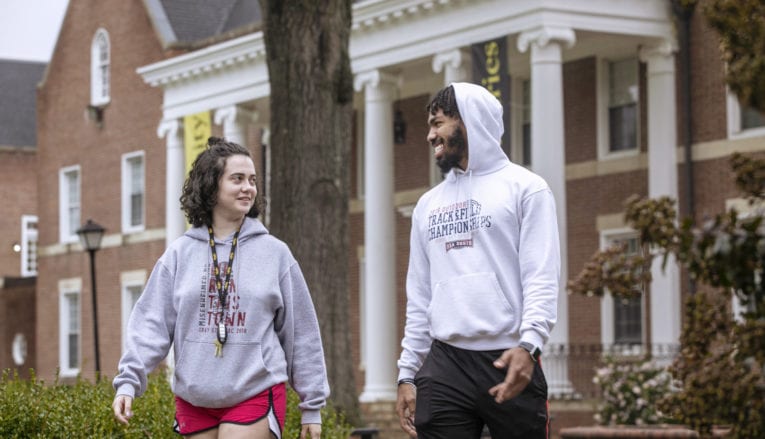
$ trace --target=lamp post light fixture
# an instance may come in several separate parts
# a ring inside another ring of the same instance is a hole
[[[95,252],[99,250],[101,245],[101,241],[105,231],[103,227],[89,219],[86,224],[76,230],[83,248],[89,252],[90,256],[91,285],[92,299],[92,309],[94,337],[95,365],[96,379],[100,381],[100,368],[99,345],[98,328],[97,305],[96,277],[95,270]]]

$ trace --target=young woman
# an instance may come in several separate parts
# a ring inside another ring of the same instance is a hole
[[[255,168],[249,151],[240,145],[213,137],[209,139],[207,149],[198,156],[184,185],[181,205],[192,228],[170,245],[156,264],[144,290],[131,315],[127,330],[127,348],[119,363],[119,371],[113,382],[116,393],[112,408],[116,419],[126,425],[132,414],[132,401],[146,390],[147,377],[173,346],[176,362],[174,370],[173,389],[176,399],[176,432],[191,438],[280,438],[284,423],[286,407],[285,381],[300,395],[303,424],[301,438],[320,438],[320,410],[329,394],[319,328],[311,298],[300,268],[285,243],[271,236],[259,220]]]

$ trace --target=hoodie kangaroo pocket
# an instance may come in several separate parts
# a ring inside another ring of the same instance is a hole
[[[435,287],[432,299],[428,311],[432,334],[437,339],[447,341],[456,336],[461,338],[490,335],[496,335],[507,331],[512,323],[513,309],[501,289],[495,274],[491,272],[483,272],[461,276],[438,283]]]
[[[242,392],[254,388],[270,375],[264,364],[260,343],[245,343],[227,342],[223,348],[222,357],[215,357],[215,343],[195,341],[186,339],[175,369],[174,392],[183,399],[195,405],[209,408],[228,407],[240,402]]]

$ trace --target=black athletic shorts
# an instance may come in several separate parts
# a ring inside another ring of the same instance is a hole
[[[485,424],[494,439],[547,439],[549,426],[547,386],[540,362],[536,362],[531,381],[519,396],[497,405],[488,389],[505,380],[506,370],[494,368],[493,363],[504,351],[473,351],[461,349],[434,340],[429,353],[415,378],[417,389],[416,397],[415,426],[419,439],[479,439]]]

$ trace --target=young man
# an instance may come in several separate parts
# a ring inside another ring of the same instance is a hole
[[[481,86],[465,83],[455,83],[439,92],[427,108],[430,129],[427,138],[447,179],[421,197],[413,211],[407,286],[407,318],[400,359],[397,410],[403,431],[420,439],[439,438],[479,438],[485,424],[494,438],[548,438],[547,387],[538,356],[556,320],[557,298],[559,288],[560,254],[555,205],[550,188],[542,178],[509,161],[499,145],[503,130],[502,106],[494,96]]]

